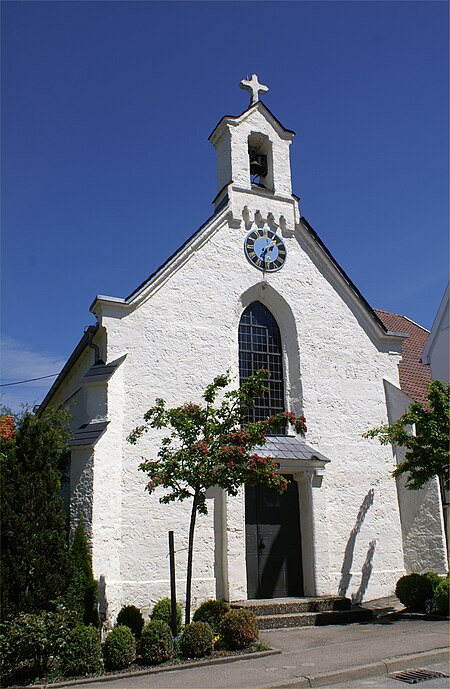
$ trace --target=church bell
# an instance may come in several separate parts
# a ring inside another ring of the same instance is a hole
[[[255,177],[263,177],[267,175],[267,155],[259,155],[251,153],[250,156],[250,174]]]

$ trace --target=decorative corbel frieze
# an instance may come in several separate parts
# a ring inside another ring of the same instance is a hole
[[[248,206],[244,206],[242,213],[242,215],[244,222],[246,230],[249,231],[251,228],[253,224],[253,220],[251,219],[251,215]]]
[[[269,212],[267,216],[267,223],[272,231],[276,231],[279,225],[276,221],[274,216],[272,212]]]
[[[242,220],[238,217],[234,217],[233,212],[231,209],[227,214],[227,220],[229,227],[235,229],[240,229]]]
[[[263,227],[265,223],[264,219],[260,211],[258,210],[257,210],[254,216],[254,220],[257,226],[259,227]]]
[[[295,228],[293,227],[288,226],[286,219],[283,215],[281,215],[279,220],[279,224],[281,231],[283,237],[292,237],[294,234]]]

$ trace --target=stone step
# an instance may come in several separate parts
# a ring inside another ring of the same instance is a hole
[[[258,600],[253,599],[244,601],[236,601],[231,603],[231,607],[250,609],[257,617],[261,616],[280,615],[290,615],[298,613],[319,613],[329,611],[347,611],[351,609],[351,601],[344,597],[322,596],[319,597],[285,598]]]
[[[256,619],[258,627],[261,630],[298,627],[349,624],[368,621],[373,619],[373,611],[365,608],[355,607],[350,610],[340,610],[317,612],[305,612],[282,614],[259,615]]]

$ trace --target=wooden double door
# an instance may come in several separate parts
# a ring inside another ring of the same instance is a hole
[[[281,495],[274,490],[263,486],[249,486],[245,488],[247,586],[248,598],[270,598],[303,596],[302,560],[298,487],[292,476],[284,476],[289,481],[288,489]]]

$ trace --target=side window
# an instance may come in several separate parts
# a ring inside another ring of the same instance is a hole
[[[271,377],[268,382],[269,392],[264,397],[255,399],[255,404],[248,417],[247,421],[259,421],[279,412],[285,411],[282,352],[280,332],[275,319],[269,310],[259,302],[253,302],[245,310],[242,315],[239,326],[239,368],[241,384],[262,367],[270,371]]]

